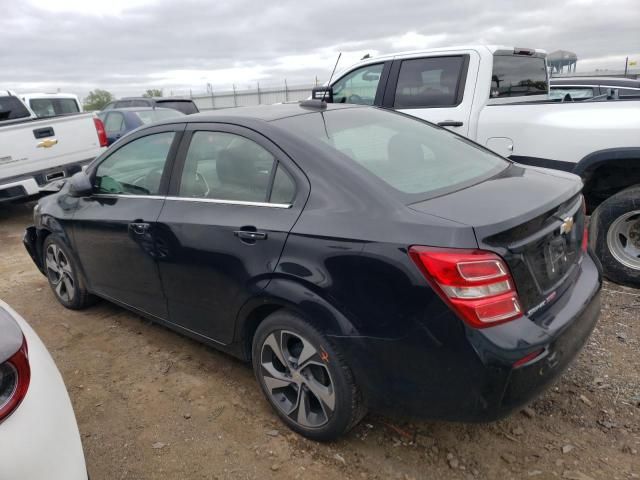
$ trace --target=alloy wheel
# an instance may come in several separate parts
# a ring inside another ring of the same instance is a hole
[[[260,361],[262,381],[273,404],[292,420],[302,427],[315,428],[325,425],[333,416],[336,405],[334,385],[329,371],[323,360],[324,351],[313,346],[309,341],[299,334],[284,330],[277,330],[268,335],[262,345]]]
[[[71,302],[74,296],[75,286],[72,268],[68,259],[63,251],[56,245],[52,243],[47,247],[45,259],[45,263],[48,277],[58,297],[65,302]]]
[[[636,270],[640,270],[640,210],[634,210],[626,213],[617,218],[611,225],[607,233],[607,245],[610,252],[617,261],[629,268]]]

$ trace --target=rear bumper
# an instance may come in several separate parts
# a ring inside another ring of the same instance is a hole
[[[416,321],[416,327],[410,335],[399,339],[378,339],[359,337],[332,337],[349,363],[371,409],[380,412],[413,417],[459,421],[489,421],[498,419],[529,402],[538,395],[564,371],[585,344],[599,317],[601,280],[599,270],[591,257],[587,254],[580,265],[580,270],[571,287],[560,296],[548,310],[534,319],[525,317],[495,327],[478,330],[467,328],[452,312],[450,317],[437,319],[438,327]],[[540,355],[518,368],[513,368],[514,363],[531,353],[541,351]]]
[[[43,186],[53,181],[69,177],[81,170],[83,166],[91,162],[93,158],[57,166],[23,175],[8,178],[0,179],[0,203],[33,196],[38,194]]]

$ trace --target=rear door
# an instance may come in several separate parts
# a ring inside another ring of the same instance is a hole
[[[155,239],[159,249],[158,262],[163,286],[167,296],[170,320],[183,328],[222,343],[232,341],[236,315],[245,301],[265,288],[282,252],[287,236],[297,219],[308,196],[309,188],[305,177],[290,159],[274,144],[252,130],[230,125],[191,124],[185,134],[171,181],[170,192],[158,221]]]
[[[396,56],[391,68],[383,99],[382,105],[443,126],[463,135],[468,134],[475,83],[466,81],[468,71],[478,71],[479,57],[476,51],[469,51],[453,54],[438,53],[427,56]]]

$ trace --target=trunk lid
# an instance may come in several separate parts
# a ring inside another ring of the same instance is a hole
[[[479,247],[499,254],[509,264],[524,311],[531,315],[549,304],[567,287],[581,257],[581,246],[585,220],[580,192],[582,184],[578,176],[557,171],[534,168],[527,168],[514,164],[497,176],[474,186],[443,196],[410,205],[412,209],[458,222],[473,227]]]

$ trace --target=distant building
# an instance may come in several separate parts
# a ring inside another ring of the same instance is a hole
[[[569,51],[561,50],[557,50],[549,54],[547,58],[547,62],[551,69],[552,74],[555,73],[563,73],[566,66],[567,68],[567,73],[574,72],[576,71],[577,57],[575,53]]]

